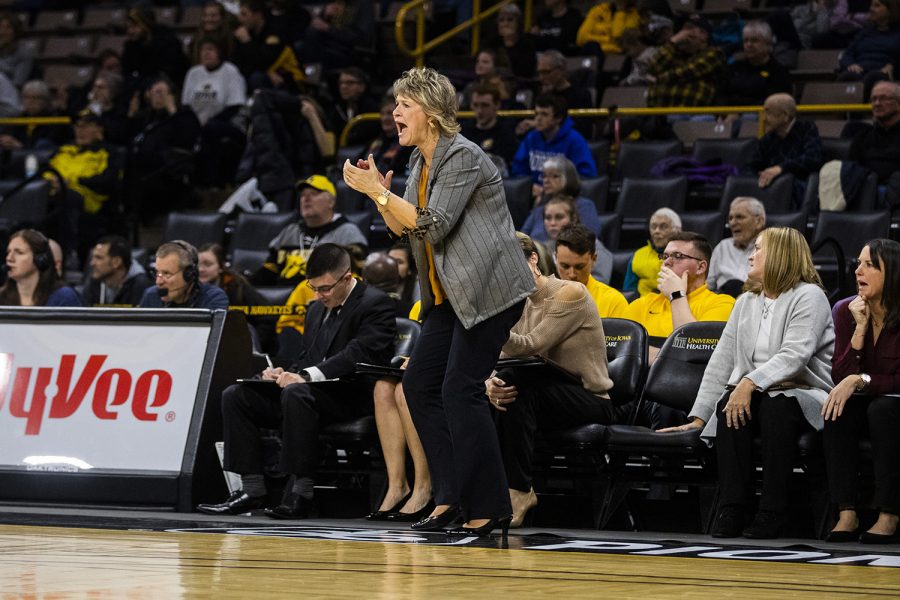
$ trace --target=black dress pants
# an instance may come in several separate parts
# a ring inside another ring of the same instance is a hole
[[[467,519],[502,518],[512,513],[498,439],[485,389],[485,381],[491,374],[511,328],[518,320],[524,308],[524,300],[466,330],[448,302],[435,306],[426,316],[402,383],[412,417],[428,460],[436,504],[460,504]]]
[[[887,396],[868,397],[854,395],[846,402],[841,416],[835,421],[826,421],[824,431],[824,446],[831,499],[840,507],[855,507],[857,502],[859,463],[859,441],[867,436],[871,439],[875,484],[874,504],[880,511],[897,514],[900,509],[900,398]]]
[[[507,477],[510,488],[525,492],[532,488],[532,463],[535,433],[538,429],[545,430],[555,430],[592,423],[609,424],[613,422],[614,411],[611,401],[602,399],[585,389],[581,384],[547,376],[547,370],[539,368],[502,369],[497,375],[503,381],[517,388],[516,400],[503,406],[508,410],[500,413],[498,424],[501,449]]]
[[[282,440],[280,471],[302,477],[313,477],[318,467],[318,435],[320,426],[335,422],[351,420],[372,413],[372,390],[365,385],[341,382],[324,384],[294,384],[282,389],[274,384],[236,384],[228,387],[223,393],[222,401],[224,440],[224,469],[243,475],[263,473],[263,458],[260,440],[260,429],[280,429]]]
[[[754,494],[754,470],[753,441],[756,436],[761,437],[762,451],[763,481],[759,509],[783,513],[787,511],[789,486],[798,439],[803,432],[813,428],[806,420],[796,399],[780,394],[770,397],[767,393],[753,392],[750,409],[752,418],[747,424],[737,429],[727,427],[723,410],[728,400],[727,396],[720,401],[717,407],[717,417],[716,442],[721,505],[750,505]]]

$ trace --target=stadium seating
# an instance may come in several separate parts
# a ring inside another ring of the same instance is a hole
[[[646,427],[634,425],[613,425],[608,428],[606,451],[609,457],[610,479],[600,516],[600,527],[604,527],[632,487],[637,483],[656,481],[693,485],[703,484],[714,485],[715,473],[712,467],[712,454],[700,437],[700,430],[658,434]],[[687,414],[692,407],[706,367],[725,325],[721,322],[696,322],[684,325],[667,338],[650,370],[640,401],[642,406],[654,403]],[[705,531],[712,516],[712,509],[706,515],[700,517]],[[632,515],[632,521],[636,523],[636,517]]]

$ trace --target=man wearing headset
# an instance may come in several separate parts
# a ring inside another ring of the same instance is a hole
[[[156,253],[155,285],[146,289],[140,303],[141,308],[185,308],[228,309],[228,300],[224,291],[216,286],[200,283],[199,278],[197,250],[190,244],[180,239],[161,244]]]

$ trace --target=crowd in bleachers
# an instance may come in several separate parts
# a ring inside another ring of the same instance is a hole
[[[246,313],[255,349],[289,365],[303,349],[307,313],[321,294],[308,283],[307,260],[320,244],[338,244],[350,253],[352,277],[388,293],[398,318],[419,316],[419,287],[409,246],[393,239],[375,204],[343,182],[340,167],[372,155],[380,173],[393,172],[392,191],[403,195],[412,147],[400,145],[390,84],[406,66],[388,35],[397,3],[343,0],[315,4],[283,0],[82,3],[37,0],[5,3],[11,11],[0,14],[0,117],[69,117],[69,121],[0,125],[0,238],[8,249],[0,305],[238,308]],[[484,25],[481,48],[471,60],[452,57],[444,70],[457,88],[459,107],[475,114],[461,121],[463,135],[477,143],[499,167],[513,224],[534,244],[535,276],[582,283],[602,319],[627,319],[642,324],[649,348],[646,368],[672,346],[672,332],[697,321],[724,321],[745,307],[752,260],[766,226],[799,230],[832,305],[856,291],[851,263],[870,240],[895,237],[900,196],[900,86],[892,80],[900,58],[900,1],[816,0],[800,3],[759,0],[735,7],[711,0],[618,0],[576,5],[569,0],[543,0],[528,31],[520,5],[509,3]],[[429,476],[400,386],[381,383],[374,404],[390,488],[375,516],[404,521],[425,515]],[[722,436],[722,407],[674,410],[632,398],[599,419],[589,411],[559,426],[585,424],[683,428],[698,422]],[[501,426],[508,476],[523,488],[511,496],[517,521],[536,504],[527,454],[539,446],[531,423]],[[717,532],[732,535],[750,525],[746,480],[732,481]],[[785,508],[781,496],[763,505],[750,537],[771,537],[783,532]],[[715,384],[741,385],[737,367],[765,363],[766,353],[743,355],[736,353]],[[836,110],[813,118],[797,110],[799,105],[866,102],[869,113]],[[465,1],[431,14],[430,33],[447,28],[466,16]],[[676,114],[679,106],[763,106],[762,111],[712,115]],[[841,488],[839,532],[858,526],[852,490]],[[668,106],[672,114],[644,117],[616,115],[617,109]],[[823,426],[804,407],[788,437]],[[413,490],[400,474],[407,446],[417,464]],[[610,108],[609,117],[568,116],[573,108]],[[882,514],[895,515],[896,489],[879,496]],[[526,120],[497,116],[502,109],[533,109]],[[382,426],[405,438],[403,447],[386,445]],[[806,381],[831,401],[831,363],[826,383]],[[898,266],[883,257],[870,263],[885,276]],[[897,521],[882,516],[874,534],[890,533]],[[156,245],[140,233],[163,226],[162,240]],[[726,460],[747,463],[743,445]],[[877,394],[899,391],[878,379]],[[809,369],[818,377],[831,355]],[[609,378],[620,376],[610,351]],[[792,466],[766,462],[765,473]],[[816,283],[806,272],[795,282]],[[380,119],[353,121],[374,112]]]

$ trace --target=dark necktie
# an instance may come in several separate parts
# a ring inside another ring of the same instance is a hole
[[[326,359],[328,355],[328,349],[334,334],[340,325],[340,315],[342,308],[342,304],[327,312],[315,338],[312,353],[316,358],[316,363]]]

